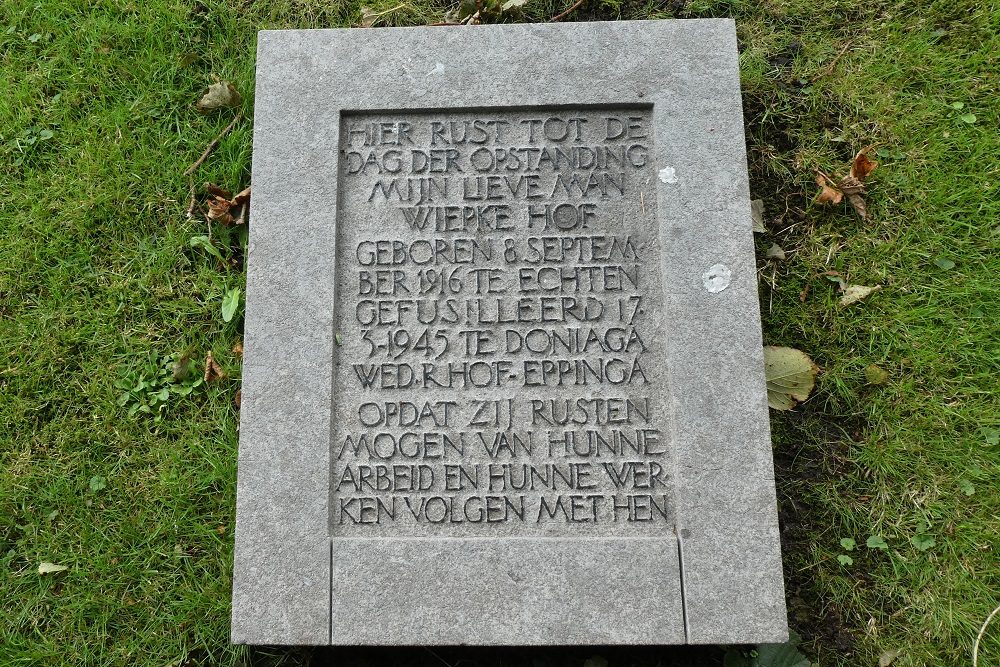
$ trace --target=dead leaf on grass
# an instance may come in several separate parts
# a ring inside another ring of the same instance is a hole
[[[231,204],[229,200],[218,197],[211,197],[207,202],[207,217],[210,222],[218,222],[224,225],[228,226],[232,224],[234,219],[230,212]]]
[[[68,566],[55,564],[50,562],[41,562],[38,567],[38,574],[41,575],[56,573],[68,570]]]
[[[228,200],[232,198],[232,193],[225,189],[207,181],[203,186],[204,190],[212,197]]]
[[[240,388],[234,395],[234,404],[237,410],[241,408],[242,398],[242,392]]]
[[[777,243],[773,243],[769,250],[766,252],[766,257],[770,259],[785,260],[786,256],[785,252]]]
[[[764,352],[766,384],[768,404],[773,409],[788,411],[793,409],[797,403],[805,402],[815,385],[815,379],[820,369],[804,352],[793,348],[776,346],[764,346]]]
[[[372,27],[380,14],[368,7],[362,7],[361,12],[362,20],[358,27],[368,28]]]
[[[847,306],[863,299],[881,288],[881,286],[847,285],[843,289],[843,294],[839,302],[841,306]]]
[[[208,113],[214,110],[222,108],[239,106],[242,102],[242,98],[240,94],[230,82],[223,80],[219,80],[209,86],[207,90],[196,103],[196,109],[202,113]]]
[[[858,152],[853,161],[848,175],[836,180],[817,168],[816,183],[821,188],[814,201],[823,204],[839,204],[845,196],[862,219],[867,219],[867,210],[864,196],[866,192],[864,181],[879,164],[867,157],[868,147]]]
[[[205,382],[212,382],[217,380],[224,379],[227,375],[220,365],[215,360],[211,351],[206,354],[204,376],[203,378]]]
[[[232,350],[233,354],[238,357],[242,357],[243,353],[243,342],[241,338],[233,345]]]
[[[817,172],[815,182],[821,189],[814,200],[819,203],[839,204],[843,198],[843,193],[833,185],[833,182],[821,172]]]
[[[247,218],[247,213],[249,209],[249,204],[251,193],[251,187],[247,187],[230,200],[231,210],[236,211],[233,222],[234,225],[240,225],[245,223]]]
[[[878,663],[879,667],[889,667],[902,652],[897,649],[893,650],[887,650],[880,655]]]
[[[206,216],[210,222],[217,222],[226,226],[240,225],[246,222],[251,192],[251,187],[246,188],[234,196],[222,188],[207,183],[205,187],[210,197],[206,203],[207,209]]]
[[[851,177],[863,182],[867,177],[878,165],[878,163],[869,159],[866,153],[869,147],[859,152],[855,157],[850,172]]]
[[[764,233],[767,231],[765,227],[763,218],[764,214],[764,203],[762,199],[755,199],[751,201],[752,231],[759,233]]]
[[[231,198],[231,205],[235,207],[237,206],[241,206],[249,202],[250,197],[251,193],[251,187],[248,187],[236,194],[236,196]]]
[[[849,202],[853,207],[862,219],[867,219],[867,213],[866,204],[863,196],[866,192],[864,185],[859,179],[849,175],[841,179],[838,185],[840,189],[847,197]]]

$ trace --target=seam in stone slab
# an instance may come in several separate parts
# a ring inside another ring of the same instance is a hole
[[[684,632],[685,644],[690,644],[690,637],[685,590],[684,568],[683,539],[681,531],[679,527],[675,527],[675,534],[678,552],[678,576],[681,605],[682,628]]]
[[[328,621],[328,645],[333,645],[333,599],[334,595],[333,590],[333,540],[331,537],[328,541],[329,545],[329,557],[330,567],[328,568],[329,574],[329,598]]]

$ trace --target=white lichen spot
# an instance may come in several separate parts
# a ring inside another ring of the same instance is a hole
[[[710,293],[718,293],[726,289],[731,282],[732,272],[726,265],[719,263],[710,267],[702,276],[705,289]]]
[[[673,167],[668,166],[661,169],[658,173],[660,181],[666,184],[674,184],[678,182],[675,170]]]

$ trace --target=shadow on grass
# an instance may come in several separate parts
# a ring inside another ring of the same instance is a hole
[[[602,667],[609,656],[613,658],[613,667],[624,665],[636,667],[711,667],[722,664],[723,649],[716,647],[663,646],[659,647],[606,647],[600,646],[578,647],[450,647],[336,647],[300,648],[262,647],[251,649],[245,664],[254,667],[276,667],[286,665],[308,665],[312,667],[335,665],[340,667],[582,667],[588,659],[595,658],[588,666]]]

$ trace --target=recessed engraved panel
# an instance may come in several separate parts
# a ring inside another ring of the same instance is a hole
[[[452,536],[671,536],[674,524],[673,460],[668,423],[662,274],[650,108],[501,110],[343,115],[340,130],[332,450],[331,454],[330,527],[332,537]]]

